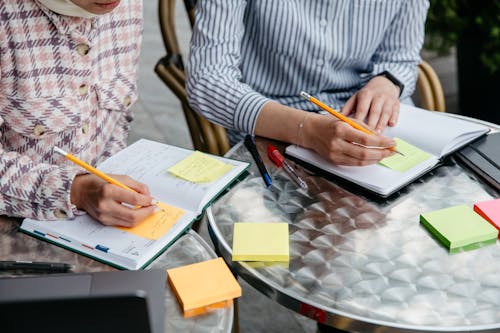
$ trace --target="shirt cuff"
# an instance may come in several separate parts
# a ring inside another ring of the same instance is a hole
[[[263,96],[258,93],[254,92],[250,92],[242,97],[236,107],[234,121],[234,125],[235,129],[245,133],[254,133],[257,117],[264,104],[268,102],[270,99]]]
[[[62,179],[64,179],[65,188],[64,189],[65,196],[62,198],[60,203],[56,205],[59,207],[55,209],[54,216],[57,219],[64,219],[68,218],[71,219],[78,215],[84,214],[84,212],[77,209],[75,205],[71,201],[71,188],[74,180],[77,175],[83,174],[87,173],[80,168],[75,166],[65,167],[61,175]]]

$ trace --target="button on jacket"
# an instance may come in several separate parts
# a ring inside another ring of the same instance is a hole
[[[130,106],[137,98],[136,77],[142,30],[142,1],[124,0],[113,12],[90,19],[71,17],[56,14],[34,0],[1,0],[0,5],[0,214],[50,220],[65,217],[73,217],[75,210],[70,201],[70,189],[74,176],[83,171],[64,158],[53,153],[52,148],[58,146],[91,164],[95,165],[125,147],[131,118]]]

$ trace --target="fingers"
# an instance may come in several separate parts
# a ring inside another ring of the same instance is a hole
[[[336,164],[345,165],[362,166],[376,163],[382,159],[391,155],[393,153],[388,149],[382,149],[392,147],[396,144],[392,139],[376,135],[369,135],[357,130],[342,122],[337,122],[334,131],[334,136],[331,142],[327,156],[331,160]]]
[[[131,208],[115,202],[111,202],[109,206],[110,212],[103,212],[101,222],[106,225],[110,225],[128,227],[133,227],[139,224],[143,221],[148,217],[156,212],[156,206],[152,206],[139,208]]]
[[[124,175],[112,175],[112,177],[119,181],[138,192],[145,195],[150,196],[150,193],[148,187],[144,184],[139,182],[128,176]]]
[[[149,191],[146,186],[126,176],[118,175],[113,175],[114,178],[138,192],[128,190],[113,184],[108,183],[93,175],[85,175],[85,177],[75,177],[72,187],[72,192],[79,192],[77,199],[74,203],[79,205],[77,207],[86,211],[93,217],[105,225],[113,225],[130,227],[138,224],[148,216],[154,213],[157,206],[152,204],[153,198],[149,195]]]
[[[370,106],[373,98],[372,93],[367,90],[362,90],[357,93],[355,119],[362,121],[367,117],[368,113],[370,110]]]
[[[346,123],[342,123],[338,125],[339,129],[335,133],[344,140],[350,143],[353,142],[363,145],[363,146],[374,147],[390,148],[396,144],[394,140],[380,135],[370,135],[363,132],[355,129]]]
[[[365,121],[369,126],[375,129],[375,132],[380,133],[384,130],[386,126],[394,126],[398,120],[399,110],[399,89],[390,81],[383,77],[375,76],[359,91],[349,98],[342,110],[343,114],[348,115],[354,113],[354,118],[361,121]]]
[[[155,212],[156,206],[151,204],[151,198],[138,193],[132,192],[111,184],[105,184],[102,188],[100,197],[95,206],[91,215],[97,218],[102,223],[106,225],[113,225],[129,227],[135,226],[141,222],[147,217]]]
[[[386,123],[390,115],[389,116],[385,114],[383,107],[384,107],[385,99],[381,97],[375,97],[371,102],[368,119],[367,123],[370,127],[374,128],[376,133],[381,133],[381,128],[376,126],[378,125],[384,116],[385,118]]]
[[[389,120],[388,125],[391,126],[395,126],[398,120],[400,107],[400,103],[399,100],[397,100],[393,103],[392,108],[392,114]]]
[[[123,189],[115,185],[111,184],[104,184],[102,187],[102,195],[107,198],[110,198],[117,202],[124,203],[134,206],[149,206],[153,204],[153,198],[149,195],[147,195]],[[125,185],[129,186],[130,182]]]
[[[341,109],[341,113],[346,116],[347,116],[353,112],[354,110],[357,95],[355,94],[352,96],[351,96]]]

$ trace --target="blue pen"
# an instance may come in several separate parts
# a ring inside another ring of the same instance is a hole
[[[244,143],[247,148],[250,152],[257,166],[266,185],[266,187],[270,187],[272,183],[271,177],[270,176],[257,150],[257,148],[255,144],[253,136],[249,135],[245,135]]]

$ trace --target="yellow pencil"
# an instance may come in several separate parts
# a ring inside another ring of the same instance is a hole
[[[306,92],[302,91],[300,94],[302,97],[308,100],[322,109],[328,112],[340,120],[345,122],[354,128],[359,130],[366,134],[371,135],[375,135],[375,133],[364,127],[352,120],[338,112],[324,103],[320,101]],[[405,155],[395,149],[395,147],[389,147],[390,150],[403,156]],[[369,147],[372,148],[374,147]]]
[[[55,152],[62,155],[74,163],[80,166],[91,173],[99,177],[107,182],[115,185],[124,189],[137,193],[138,192],[133,189],[113,178],[101,171],[95,168],[83,161],[72,155],[57,147],[53,147]],[[158,202],[155,203],[158,204]]]

